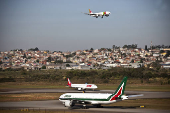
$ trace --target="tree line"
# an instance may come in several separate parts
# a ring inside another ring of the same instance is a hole
[[[136,68],[138,69],[130,68],[113,68],[106,70],[98,69],[100,70],[47,70],[35,71],[31,71],[21,70],[17,71],[17,75],[16,73],[15,75],[16,71],[7,71],[9,70],[1,71],[0,74],[0,82],[17,82],[17,79],[15,78],[22,78],[23,82],[60,82],[67,81],[67,78],[69,78],[75,82],[82,82],[97,83],[95,84],[102,83],[113,83],[113,81],[121,79],[125,76],[126,76],[130,79],[137,79],[141,81],[142,84],[144,81],[149,83],[151,79],[162,78],[166,79],[167,81],[166,83],[170,84],[170,70],[166,69],[161,69],[157,70],[146,68],[142,67],[144,68]]]

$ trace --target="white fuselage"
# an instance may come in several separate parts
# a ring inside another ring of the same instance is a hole
[[[71,87],[76,88],[80,88],[84,90],[85,89],[93,89],[93,90],[97,88],[99,88],[94,84],[71,84]]]
[[[113,103],[117,101],[121,101],[123,99],[114,100],[110,101],[109,102],[108,97],[112,95],[113,94],[102,93],[104,94],[98,93],[67,93],[62,95],[59,97],[59,100],[64,103],[70,100],[78,100],[82,101],[81,100],[85,102],[87,102],[94,105],[101,104],[108,104]]]
[[[103,16],[103,12],[98,12],[100,13],[95,13],[89,15],[95,17],[102,16]]]
[[[94,13],[89,13],[90,16],[95,17],[100,17],[98,16],[102,17],[104,16],[108,17],[111,13],[108,11],[104,12]]]

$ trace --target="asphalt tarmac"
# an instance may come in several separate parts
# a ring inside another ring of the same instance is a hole
[[[0,108],[21,108],[38,109],[42,109],[61,110],[67,110],[68,108],[63,105],[59,100],[47,100],[45,101],[33,101],[15,102],[0,102]],[[102,108],[95,108],[95,106],[89,105],[87,105],[88,109],[82,109],[82,105],[77,105],[72,108],[72,110],[78,111],[77,110],[93,111],[108,112],[124,112],[133,113],[131,112],[140,113],[169,113],[170,111],[170,110],[156,110],[150,109],[140,108],[140,106],[132,106],[128,107],[120,106],[116,107],[112,106],[105,106]],[[76,92],[82,93],[82,91],[78,91],[74,89],[15,89],[11,89],[9,90],[2,90],[1,89],[0,94],[12,94],[31,93],[72,93]],[[127,95],[130,95],[143,94],[143,96],[130,98],[130,99],[143,98],[170,98],[170,92],[157,92],[139,91],[125,91],[126,96]],[[98,90],[94,91],[90,90],[87,90],[86,93],[112,93],[116,90]]]
[[[59,100],[48,100],[46,101],[32,101],[16,102],[0,102],[0,108],[12,108],[10,109],[15,108],[16,110],[16,108],[20,109],[18,108],[24,109],[22,108],[29,109],[35,109],[33,110],[38,109],[36,110],[40,109],[57,110],[55,111],[60,110],[68,110],[68,108],[63,105]],[[138,106],[125,107],[121,106],[116,107],[112,106],[103,106],[103,108],[95,108],[95,106],[89,105],[87,105],[87,109],[82,109],[82,105],[77,105],[79,106],[75,106],[72,108],[72,112],[73,111],[77,112],[77,110],[83,110],[88,112],[89,111],[93,111],[97,112],[95,111],[104,112],[119,112],[126,113],[124,112],[129,113],[169,113],[170,111],[168,110],[156,110],[141,108]]]
[[[0,93],[1,94],[16,94],[31,93],[82,93],[82,91],[79,91],[75,89],[10,89],[2,90],[1,88]],[[143,94],[143,96],[137,97],[134,98],[144,98],[142,99],[151,98],[170,98],[170,92],[158,92],[142,91],[125,91],[125,94],[128,95],[134,95]],[[86,93],[113,93],[116,91],[114,90],[94,90],[96,91],[91,90],[87,90]]]

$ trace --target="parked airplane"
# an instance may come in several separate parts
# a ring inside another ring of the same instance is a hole
[[[108,17],[111,13],[108,11],[96,13],[92,13],[92,12],[89,8],[89,13],[83,13],[89,15],[90,15],[90,16],[98,18],[100,15],[101,17],[102,19],[104,15],[105,16]]]
[[[67,86],[75,88],[79,88],[77,89],[80,90],[93,89],[93,90],[97,88],[99,88],[94,84],[72,84],[70,80],[69,79],[70,78],[66,78],[68,79],[68,82]]]
[[[120,101],[128,99],[128,97],[144,96],[142,95],[133,95],[125,96],[124,93],[127,80],[127,77],[124,77],[122,81],[116,90],[113,94],[97,93],[67,93],[60,96],[59,99],[63,103],[65,107],[72,107],[76,104],[75,103],[83,104],[83,107],[86,108],[86,104],[90,104],[94,105],[98,107],[102,107],[101,104],[109,104]]]

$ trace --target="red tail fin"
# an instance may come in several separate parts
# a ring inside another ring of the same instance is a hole
[[[89,13],[93,13],[92,12],[89,8]]]
[[[70,78],[66,78],[68,79],[68,83],[67,85],[70,87],[71,87],[71,83],[72,84],[70,80],[69,79]]]

